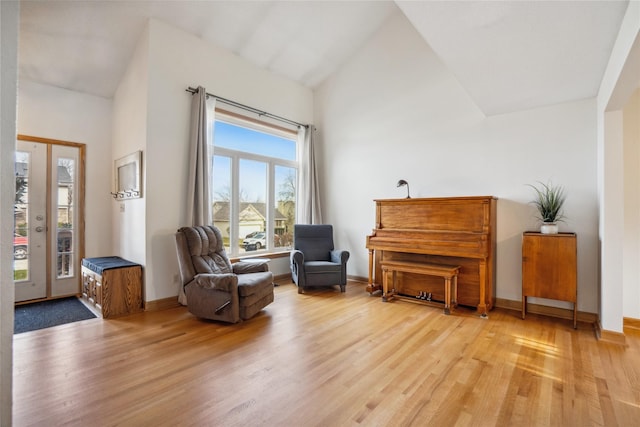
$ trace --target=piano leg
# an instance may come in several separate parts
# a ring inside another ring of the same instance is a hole
[[[453,307],[457,307],[457,275],[456,275],[452,277],[453,292],[453,296],[452,303]]]
[[[383,302],[387,302],[388,281],[388,270],[384,268],[382,270],[382,277],[383,287],[382,300]]]
[[[374,282],[374,250],[370,249],[369,252],[369,272],[368,270],[369,277],[368,284],[365,290],[371,295],[378,290],[380,290],[380,285],[375,283]]]
[[[487,271],[487,266],[485,260],[481,260],[479,263],[479,274],[480,278],[479,283],[479,291],[480,301],[477,307],[478,312],[480,313],[480,317],[484,319],[488,319],[486,300],[486,293]]]
[[[388,278],[389,270],[385,268],[382,270],[383,288],[382,301],[385,302],[392,300],[395,294],[396,274],[395,270],[392,271],[392,290],[389,289]]]
[[[444,314],[449,316],[450,312],[451,300],[451,278],[447,277],[446,276],[444,280],[445,294],[445,301]]]

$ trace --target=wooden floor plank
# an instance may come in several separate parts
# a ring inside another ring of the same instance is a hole
[[[640,332],[627,331],[626,348],[597,341],[591,325],[581,323],[575,331],[571,321],[532,315],[520,320],[519,313],[496,309],[484,320],[472,309],[461,307],[446,317],[441,309],[403,301],[384,303],[366,293],[363,283],[350,282],[345,294],[336,289],[311,289],[300,295],[293,284],[277,286],[275,301],[253,319],[234,326],[196,319],[183,308],[137,314],[115,319],[94,319],[14,336],[14,426],[66,425],[76,426],[223,426],[336,426],[357,425],[414,426],[595,425],[635,425],[640,416]]]

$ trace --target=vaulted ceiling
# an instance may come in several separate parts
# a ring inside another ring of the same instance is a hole
[[[490,115],[595,96],[629,1],[467,1],[133,1],[30,1],[21,2],[19,62],[19,78],[109,98],[113,95],[149,18],[156,18],[229,50],[257,65],[313,88],[320,84],[354,54],[395,13],[403,13],[484,112]]]

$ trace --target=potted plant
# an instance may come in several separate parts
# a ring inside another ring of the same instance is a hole
[[[538,219],[542,221],[541,230],[541,234],[558,234],[558,229],[557,222],[562,221],[564,217],[563,211],[563,207],[566,197],[563,187],[559,185],[554,185],[550,183],[546,184],[539,182],[539,186],[529,185],[535,192],[535,198],[531,203],[536,206],[538,213]]]

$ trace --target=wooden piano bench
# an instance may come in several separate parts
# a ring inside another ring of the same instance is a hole
[[[400,261],[382,261],[381,264],[383,284],[383,291],[382,300],[386,302],[391,300],[395,297],[401,297],[397,293],[395,288],[396,282],[396,272],[403,272],[421,274],[441,277],[444,279],[445,299],[444,313],[449,315],[452,304],[457,305],[457,277],[461,266],[457,266],[434,264]],[[392,282],[391,291],[389,288],[388,273],[392,272]]]

